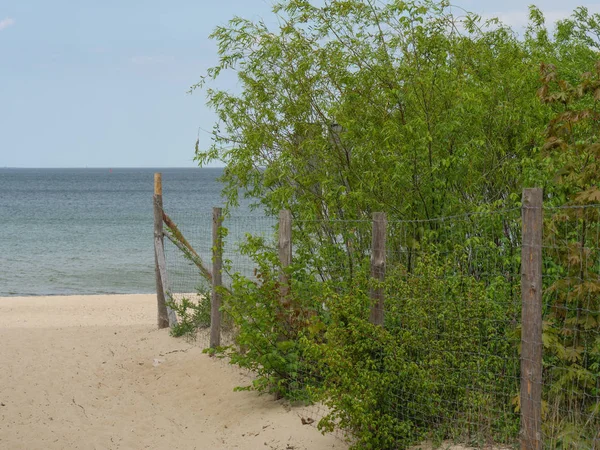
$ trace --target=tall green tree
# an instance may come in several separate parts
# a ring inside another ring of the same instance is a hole
[[[395,218],[422,219],[471,210],[483,204],[503,203],[520,184],[520,161],[534,153],[548,115],[536,98],[537,66],[513,31],[495,21],[485,22],[472,13],[455,18],[447,2],[379,2],[360,0],[331,1],[322,7],[313,6],[307,1],[289,0],[274,7],[282,26],[272,31],[265,24],[237,18],[213,33],[219,48],[220,62],[208,72],[199,86],[228,70],[235,70],[242,90],[238,95],[208,86],[208,103],[219,114],[211,150],[196,150],[200,164],[219,158],[228,164],[224,176],[230,201],[235,204],[239,190],[258,199],[270,211],[290,207],[297,217],[349,219],[367,216],[374,210],[385,210]]]

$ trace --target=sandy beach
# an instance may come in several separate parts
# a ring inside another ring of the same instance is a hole
[[[107,296],[0,297],[0,449],[264,449],[297,450],[344,449],[348,446],[333,435],[322,436],[314,427],[301,424],[301,417],[306,411],[291,408],[267,395],[260,396],[252,392],[234,392],[232,388],[247,383],[247,376],[226,362],[203,354],[199,346],[169,336],[168,330],[156,330],[155,295],[115,295]]]

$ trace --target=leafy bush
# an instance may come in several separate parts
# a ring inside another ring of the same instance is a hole
[[[306,282],[310,277],[303,276],[301,272],[294,267],[289,267],[289,274],[294,281],[288,294],[282,302],[280,277],[281,271],[276,253],[266,246],[263,239],[250,238],[243,248],[243,252],[251,256],[257,263],[256,280],[252,280],[239,274],[234,274],[230,291],[224,291],[224,312],[230,317],[237,331],[234,345],[219,350],[228,355],[232,363],[254,371],[257,375],[252,385],[242,389],[252,389],[274,393],[278,397],[285,397],[292,400],[308,400],[306,389],[312,369],[305,359],[300,338],[309,331],[318,314],[318,290],[309,288]]]
[[[449,264],[439,264],[438,255],[431,254],[419,261],[412,273],[407,273],[400,267],[392,268],[386,280],[387,293],[385,330],[368,323],[369,299],[365,290],[359,287],[350,295],[338,295],[330,290],[325,301],[332,317],[322,345],[305,341],[314,359],[319,361],[323,384],[313,390],[315,398],[321,399],[332,411],[318,424],[322,430],[332,430],[336,425],[351,432],[358,448],[402,448],[426,439],[455,439],[465,442],[513,441],[518,432],[519,420],[511,401],[518,392],[519,362],[514,318],[516,305],[511,300],[509,286],[503,278],[496,278],[482,282],[471,276],[457,274]]]
[[[210,327],[211,317],[211,301],[210,292],[200,287],[197,291],[197,300],[195,301],[187,297],[183,297],[180,301],[174,301],[172,296],[168,304],[176,313],[179,319],[177,324],[171,327],[170,334],[175,337],[179,337],[184,336],[189,339],[196,340],[196,335],[198,330]]]
[[[544,347],[544,416],[543,431],[546,438],[555,448],[595,448],[600,437],[600,328],[600,271],[598,265],[600,254],[600,240],[599,236],[600,216],[598,205],[600,198],[598,161],[600,157],[598,122],[600,116],[597,112],[600,99],[600,64],[596,63],[590,71],[582,73],[578,84],[573,85],[552,65],[541,65],[542,85],[539,94],[542,101],[553,106],[556,115],[549,123],[546,142],[544,146],[546,169],[558,178],[552,197],[557,198],[554,203],[573,207],[550,210],[552,214],[545,223],[544,280],[545,284],[543,341]],[[581,12],[579,21],[570,25],[580,28],[582,38],[593,29],[586,23],[587,13]],[[595,16],[595,30],[599,24]]]

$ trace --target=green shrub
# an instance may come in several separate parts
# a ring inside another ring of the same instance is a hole
[[[437,441],[452,439],[474,443],[509,442],[514,440],[518,432],[519,419],[511,402],[518,391],[519,362],[514,320],[515,305],[510,296],[510,287],[502,277],[482,281],[456,272],[450,264],[441,263],[438,255],[432,254],[419,261],[412,273],[408,273],[400,266],[388,269],[386,280],[386,329],[368,323],[369,300],[366,289],[356,288],[352,294],[327,293],[326,304],[331,314],[331,320],[321,345],[305,340],[314,360],[320,360],[322,386],[314,388],[314,398],[322,400],[330,409],[330,413],[318,424],[323,431],[339,427],[351,432],[357,448],[384,449],[403,448],[426,439]]]
[[[223,310],[230,318],[236,329],[235,345],[219,349],[220,353],[228,355],[232,363],[254,371],[256,375],[252,385],[241,389],[253,389],[270,393],[293,400],[308,400],[306,388],[313,373],[310,363],[306,360],[300,338],[309,332],[317,321],[319,306],[318,290],[314,288],[314,282],[296,266],[290,267],[288,273],[293,281],[288,295],[282,300],[280,278],[281,270],[279,266],[277,254],[265,245],[262,239],[250,238],[242,250],[257,262],[256,280],[237,274],[233,274],[231,289],[223,292]]]
[[[184,297],[179,301],[174,301],[172,296],[168,304],[176,313],[179,319],[177,324],[171,327],[170,334],[175,337],[185,337],[192,340],[196,339],[197,330],[210,327],[211,319],[211,300],[210,292],[202,288],[198,288],[196,301]]]
[[[314,254],[296,252],[293,265],[286,269],[292,288],[282,302],[281,270],[276,252],[261,239],[249,238],[242,251],[257,263],[256,280],[235,274],[230,291],[224,293],[223,309],[231,318],[237,330],[236,345],[218,350],[230,356],[231,362],[255,372],[257,376],[252,385],[244,388],[273,393],[287,399],[325,403],[329,412],[318,424],[321,430],[343,429],[351,436],[356,448],[390,449],[404,448],[427,439],[437,442],[450,438],[465,443],[514,443],[519,432],[519,417],[514,400],[519,391],[518,318],[520,307],[519,289],[515,287],[515,277],[488,265],[484,245],[473,240],[455,249],[447,244],[441,253],[423,238],[410,270],[396,260],[388,266],[385,284],[385,327],[374,326],[368,321],[371,304],[369,289],[373,287],[362,253],[344,267],[335,248],[322,245]],[[476,249],[480,266],[467,258]],[[345,272],[329,270],[329,266],[354,268]]]

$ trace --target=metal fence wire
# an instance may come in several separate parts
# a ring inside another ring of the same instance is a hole
[[[180,247],[166,240],[168,279],[173,301],[181,304],[183,297],[206,302],[204,312],[210,310],[211,289],[223,294],[221,346],[226,347],[234,363],[253,371],[253,387],[304,405],[300,415],[303,423],[312,423],[325,431],[338,431],[359,448],[410,448],[417,445],[444,446],[448,449],[454,443],[478,448],[513,448],[520,445],[523,449],[600,449],[600,206],[542,209],[541,205],[418,221],[388,220],[383,214],[373,220],[293,220],[289,214],[279,218],[258,215],[225,217],[222,226],[223,286],[214,287]],[[172,218],[210,272],[214,249],[210,218],[184,214]],[[209,348],[210,320],[200,324],[199,345]],[[291,239],[280,236],[286,216],[290,219]],[[539,231],[527,221],[539,218]]]

